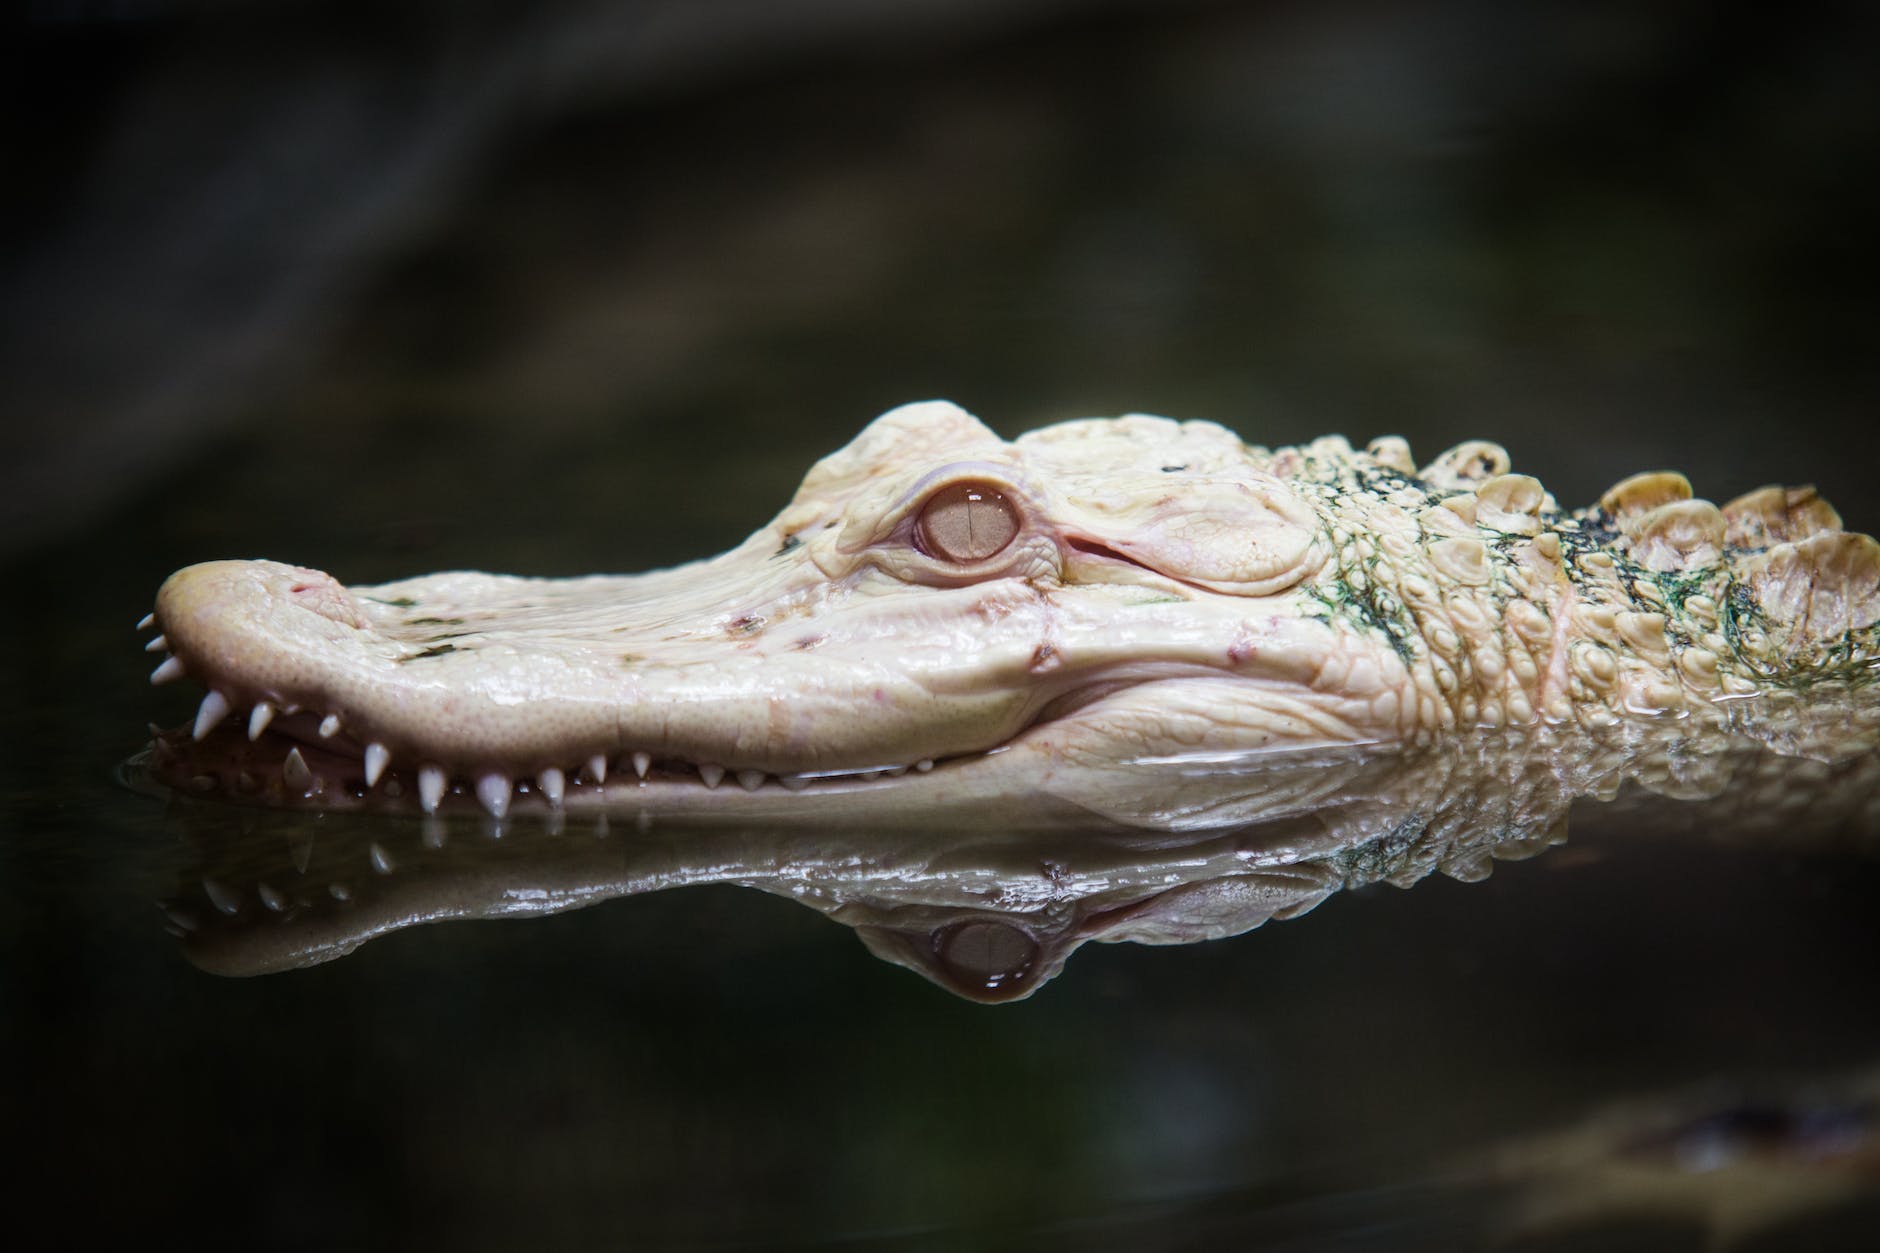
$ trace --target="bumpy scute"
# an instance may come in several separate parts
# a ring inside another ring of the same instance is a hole
[[[1372,440],[1365,449],[1380,465],[1407,476],[1415,476],[1416,468],[1410,446],[1406,440],[1399,436],[1383,436]]]
[[[1482,482],[1507,473],[1511,467],[1511,460],[1504,447],[1489,441],[1475,440],[1464,442],[1442,453],[1422,470],[1421,477],[1433,486],[1449,490],[1467,490]]]
[[[1762,548],[1842,529],[1842,518],[1829,502],[1819,496],[1814,486],[1803,485],[1794,487],[1766,486],[1740,496],[1723,506],[1722,512],[1726,521],[1726,543],[1742,548]]]
[[[1694,492],[1686,476],[1675,472],[1655,471],[1631,476],[1614,485],[1601,496],[1599,506],[1623,525],[1630,519],[1643,515],[1665,504],[1692,499]]]
[[[1699,499],[1686,499],[1660,505],[1644,514],[1630,517],[1624,528],[1628,544],[1635,558],[1649,570],[1660,573],[1688,570],[1714,563],[1720,556],[1725,542],[1726,524],[1723,513],[1711,502]]]
[[[1759,606],[1774,624],[1774,633],[1787,655],[1804,654],[1843,640],[1880,622],[1880,542],[1864,534],[1837,531],[1818,533],[1794,543],[1777,544],[1748,566],[1747,577]]]
[[[1538,479],[1526,474],[1505,473],[1485,481],[1474,490],[1481,507],[1504,513],[1537,515],[1550,505],[1548,494]]]

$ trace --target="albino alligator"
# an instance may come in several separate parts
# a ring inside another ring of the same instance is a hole
[[[329,959],[397,927],[446,918],[539,914],[690,882],[737,882],[790,896],[854,927],[874,951],[963,994],[1000,1001],[1030,994],[1089,940],[1170,943],[1221,937],[1306,911],[1342,887],[1444,873],[1467,880],[1559,841],[1575,798],[1675,797],[1679,816],[1739,828],[1880,831],[1880,549],[1807,489],[1763,488],[1717,509],[1670,472],[1628,478],[1593,507],[1568,514],[1491,443],[1467,443],[1417,470],[1400,439],[1266,451],[1212,424],[1137,416],[1067,423],[1005,442],[952,405],[893,410],[812,470],[789,508],[735,551],[679,569],[630,577],[534,580],[462,572],[349,590],[326,574],[267,562],[220,562],[181,570],[158,593],[159,683],[186,672],[211,689],[193,723],[158,735],[146,765],[175,791],[282,807],[288,828],[258,840],[190,830],[202,857],[166,908],[193,959],[212,970],[249,974]],[[425,823],[300,830],[306,808],[425,813]],[[450,823],[497,823],[527,812],[544,826],[501,841],[448,841]],[[640,831],[628,839],[557,839],[571,819],[604,838],[610,814]]]
[[[1100,820],[1168,831],[1270,818],[1273,798],[1196,786],[1196,776],[1297,750],[1417,750],[1492,729],[1575,734],[1632,751],[1596,788],[1631,777],[1673,794],[1713,795],[1726,745],[1834,767],[1871,758],[1880,727],[1880,548],[1807,488],[1761,488],[1718,509],[1668,471],[1626,478],[1590,508],[1568,512],[1492,443],[1468,442],[1417,468],[1403,440],[1384,437],[1358,452],[1337,436],[1269,452],[1212,423],[1139,416],[1063,423],[1006,442],[958,407],[933,401],[892,410],[812,468],[788,508],[739,547],[710,560],[648,574],[553,580],[455,572],[354,589],[319,571],[263,561],[208,562],[174,573],[157,594],[154,683],[188,675],[209,690],[192,725],[159,737],[156,772],[177,785],[275,805],[437,811],[595,810],[812,823],[976,815],[1015,825]]]

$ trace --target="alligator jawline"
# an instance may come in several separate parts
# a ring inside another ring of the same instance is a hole
[[[999,751],[1006,746],[940,759],[784,773],[644,752],[595,754],[577,766],[536,771],[531,778],[493,769],[470,776],[444,773],[441,767],[383,766],[368,780],[366,748],[340,732],[321,738],[318,719],[304,712],[280,715],[257,736],[250,738],[236,721],[221,722],[197,734],[190,723],[166,730],[153,726],[148,765],[159,778],[192,793],[273,806],[309,804],[324,808],[421,809],[427,813],[479,805],[497,818],[529,807],[587,809],[634,798],[651,799],[683,789],[686,793],[830,790],[886,785],[887,780],[961,765]],[[425,770],[438,770],[438,792],[427,798]]]

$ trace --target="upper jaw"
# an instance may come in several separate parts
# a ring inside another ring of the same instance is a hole
[[[1011,736],[1042,698],[1026,684],[945,693],[949,676],[929,666],[894,667],[865,654],[822,662],[823,633],[789,611],[790,589],[777,581],[732,577],[749,571],[695,567],[636,576],[537,581],[462,572],[350,590],[320,572],[268,562],[217,562],[180,570],[160,590],[153,620],[171,657],[152,677],[158,682],[187,673],[210,691],[192,730],[199,741],[233,712],[250,717],[256,735],[295,737],[380,770],[387,761],[440,768],[451,776],[605,773],[609,764],[630,763],[644,776],[652,762],[681,762],[710,776],[718,769],[815,778],[895,767],[990,746]],[[883,649],[917,656],[920,641],[882,639]],[[856,630],[885,633],[864,614]]]

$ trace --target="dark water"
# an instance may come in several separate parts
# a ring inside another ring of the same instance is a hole
[[[1476,883],[1364,889],[1240,939],[1176,949],[1090,945],[1052,985],[1018,1006],[973,1006],[871,957],[848,931],[786,901],[731,887],[686,888],[539,920],[418,927],[311,970],[242,981],[199,973],[161,926],[187,851],[160,804],[112,783],[148,720],[180,721],[190,696],[148,687],[133,625],[168,570],[207,557],[276,556],[365,582],[458,565],[548,574],[643,568],[725,548],[773,512],[809,464],[894,402],[947,394],[1007,433],[1056,418],[1135,409],[1220,419],[1260,442],[1401,432],[1424,457],[1466,437],[1497,438],[1567,504],[1635,470],[1676,466],[1713,500],[1771,481],[1815,482],[1856,529],[1880,530],[1876,459],[1872,31],[1828,7],[1784,16],[1453,5],[1384,14],[1365,6],[1041,7],[995,21],[943,6],[915,32],[855,30],[809,5],[792,35],[650,24],[631,38],[577,6],[548,6],[523,30],[422,12],[368,32],[291,8],[240,22],[163,7],[124,23],[52,6],[32,31],[48,128],[23,149],[33,190],[8,210],[9,531],[0,642],[0,1034],[16,1196],[79,1246],[193,1230],[262,1247],[1007,1248],[1698,1248],[1722,1198],[1776,1197],[1742,1222],[1750,1249],[1859,1248],[1874,1226],[1877,1153],[1826,1153],[1812,1127],[1870,1129],[1880,865],[1848,855],[1611,830]],[[1518,1196],[1593,1197],[1554,1231],[1521,1224]],[[1777,1122],[1788,1132],[1723,1138],[1731,1166],[1661,1146]],[[1616,1217],[1613,1195],[1688,1198]],[[1611,1160],[1641,1163],[1631,1192],[1612,1183]],[[1567,1147],[1587,1125],[1609,1152]]]

